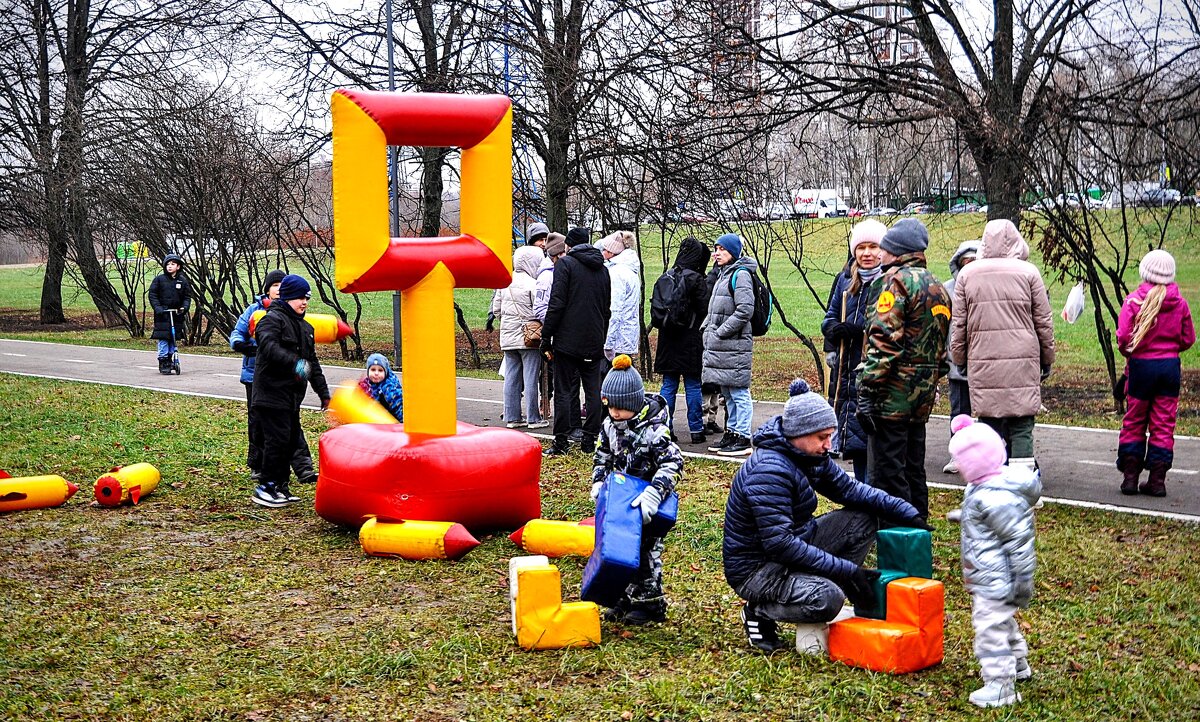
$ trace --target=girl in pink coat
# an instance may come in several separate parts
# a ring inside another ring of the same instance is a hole
[[[1160,249],[1149,252],[1140,262],[1139,271],[1143,283],[1125,299],[1118,322],[1117,341],[1119,350],[1127,359],[1127,408],[1119,438],[1117,466],[1124,474],[1120,492],[1127,495],[1141,493],[1158,497],[1166,496],[1165,477],[1173,462],[1174,429],[1176,423],[1181,377],[1180,353],[1191,347],[1196,339],[1189,307],[1175,283],[1175,261],[1169,253]],[[1142,468],[1149,469],[1148,480],[1139,487],[1139,476]]]

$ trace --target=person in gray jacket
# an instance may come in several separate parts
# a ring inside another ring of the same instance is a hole
[[[755,300],[751,273],[756,272],[759,263],[751,257],[742,255],[743,243],[739,235],[730,233],[718,237],[712,254],[718,270],[703,327],[703,359],[702,382],[718,384],[727,406],[727,427],[721,440],[707,450],[728,456],[745,456],[751,453],[751,424],[753,407],[750,392],[753,340],[751,321]]]
[[[1038,472],[1023,464],[1008,466],[1004,440],[990,427],[963,415],[953,418],[949,450],[967,484],[961,515],[961,557],[965,590],[972,596],[972,621],[975,633],[974,649],[985,685],[968,696],[971,703],[983,708],[1009,705],[1021,700],[1014,683],[1033,677],[1027,660],[1028,648],[1014,617],[1018,609],[1028,607],[1034,590],[1035,552],[1034,507],[1042,491]]]

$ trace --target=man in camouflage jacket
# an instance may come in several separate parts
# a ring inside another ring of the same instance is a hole
[[[868,311],[865,352],[859,383],[858,417],[868,436],[868,477],[872,485],[909,502],[928,519],[928,495],[925,468],[926,425],[935,401],[938,379],[949,370],[945,358],[952,303],[941,283],[926,269],[927,230],[918,219],[902,219],[889,229],[880,244],[886,270],[871,290],[876,299]]]

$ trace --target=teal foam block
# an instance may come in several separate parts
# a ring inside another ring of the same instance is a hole
[[[880,530],[877,535],[877,565],[879,569],[900,570],[905,571],[907,576],[932,579],[932,537],[929,531],[921,529],[897,527]]]
[[[855,606],[855,616],[882,620],[886,618],[886,590],[889,582],[912,576],[901,570],[880,569],[880,577],[875,584],[875,602],[873,606],[865,608]]]

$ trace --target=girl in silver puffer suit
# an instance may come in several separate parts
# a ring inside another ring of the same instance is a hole
[[[1038,472],[1021,465],[1008,467],[1004,442],[993,429],[962,414],[952,421],[953,436],[949,450],[968,486],[962,504],[961,553],[965,589],[972,595],[972,621],[975,633],[974,649],[986,686],[970,694],[970,701],[980,707],[1004,706],[1021,700],[1014,683],[1033,676],[1027,660],[1028,648],[1013,616],[1019,608],[1026,608],[1031,600],[1036,562],[1033,508],[1042,491]]]

